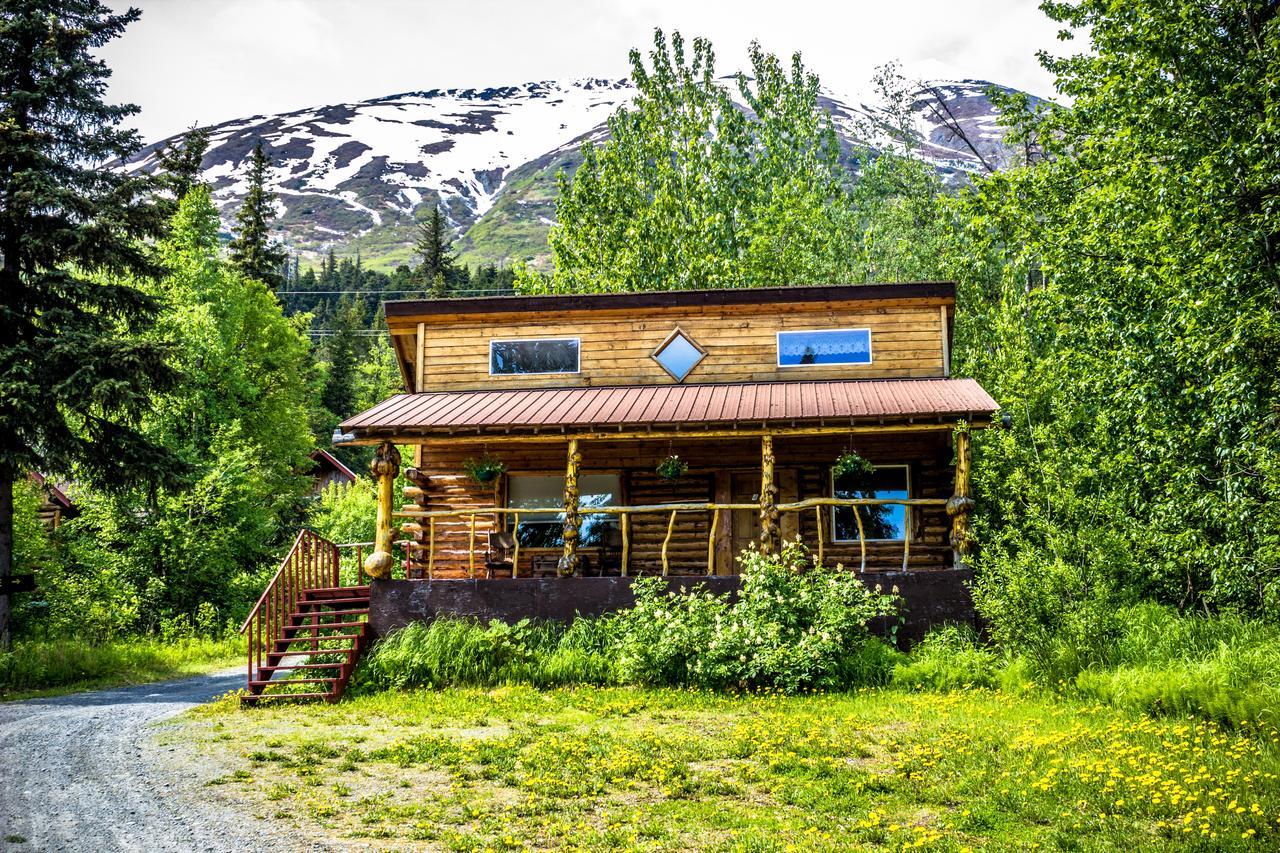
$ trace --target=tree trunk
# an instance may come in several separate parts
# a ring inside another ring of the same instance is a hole
[[[9,468],[0,468],[0,588],[12,577],[14,497],[13,496],[14,474]],[[11,647],[11,596],[6,592],[0,592],[0,651],[9,651]]]

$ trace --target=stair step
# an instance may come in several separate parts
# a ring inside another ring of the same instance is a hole
[[[371,599],[367,596],[361,597],[338,598],[326,599],[302,599],[297,602],[298,607],[308,606],[338,604],[358,604],[368,606]]]
[[[297,611],[289,614],[289,618],[302,618],[337,616],[360,615],[367,615],[369,612],[369,608],[364,608],[344,609],[324,611]]]
[[[342,628],[359,627],[369,624],[364,621],[349,621],[347,622],[333,622],[327,623],[321,622],[317,623],[305,622],[290,626],[289,629],[305,630],[322,629],[326,630]]]
[[[256,679],[248,682],[250,686],[281,686],[293,684],[316,683],[326,683],[330,684],[339,680],[337,676],[333,677],[286,679],[275,680],[269,679]]]
[[[261,693],[244,698],[251,700],[256,700],[276,698],[292,700],[314,698],[330,699],[334,698],[334,694],[326,692],[327,693]]]
[[[290,644],[300,642],[312,642],[316,640],[355,640],[360,639],[362,635],[358,634],[338,634],[336,635],[328,635],[315,637],[311,636],[302,636],[287,638],[279,638],[275,640],[276,644]]]
[[[304,664],[286,664],[266,665],[256,668],[259,673],[268,671],[275,672],[289,670],[314,669],[341,669],[348,664],[336,663],[328,664],[306,663]]]
[[[329,595],[369,595],[370,591],[370,587],[366,585],[362,586],[315,588],[310,588],[303,590],[303,597],[313,598]]]

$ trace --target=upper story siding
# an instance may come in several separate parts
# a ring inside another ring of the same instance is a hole
[[[677,327],[707,353],[684,380],[684,384],[839,379],[937,377],[947,376],[954,286],[946,283],[755,289],[748,290],[396,302],[387,303],[388,322],[407,390],[437,391],[678,383],[651,356]],[[870,332],[871,362],[860,364],[778,366],[778,332],[867,328]],[[579,371],[565,373],[490,375],[490,341],[531,338],[573,338],[579,340]]]

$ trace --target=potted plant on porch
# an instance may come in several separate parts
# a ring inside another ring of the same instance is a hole
[[[505,463],[486,453],[479,457],[468,458],[463,461],[463,470],[467,477],[478,484],[489,484],[495,481],[506,469]]]
[[[681,459],[678,455],[673,454],[667,456],[657,465],[656,470],[657,475],[663,479],[669,481],[673,481],[677,480],[687,472],[689,467],[687,462]]]

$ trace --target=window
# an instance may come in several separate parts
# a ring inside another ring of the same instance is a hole
[[[869,329],[839,329],[834,330],[786,331],[777,333],[778,366],[794,366],[844,364],[871,364],[871,334]]]
[[[513,475],[508,478],[508,506],[512,508],[543,508],[563,506],[564,496],[564,475]],[[522,547],[563,547],[564,512],[522,515],[516,534]],[[579,476],[579,506],[585,508],[617,505],[621,495],[620,478],[617,474],[587,474]],[[612,516],[593,514],[581,516],[579,545],[583,547],[596,547],[604,544],[607,529],[615,523]]]
[[[689,338],[677,327],[651,355],[677,382],[681,382],[705,357],[706,352]]]
[[[542,339],[508,340],[491,340],[490,345],[490,375],[572,373],[579,373],[579,356],[580,344],[578,338],[547,338]]]
[[[901,505],[880,505],[855,507],[833,507],[832,525],[833,542],[858,541],[857,523],[853,514],[856,508],[862,519],[865,536],[868,540],[902,540],[908,536],[910,514],[909,508]],[[908,499],[910,495],[909,469],[906,465],[877,466],[870,474],[856,474],[833,478],[832,489],[833,497],[841,499]]]

